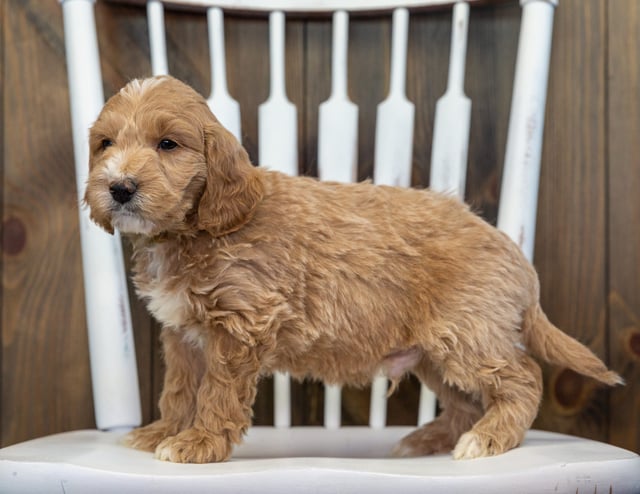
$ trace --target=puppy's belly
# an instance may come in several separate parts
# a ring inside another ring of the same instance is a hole
[[[382,371],[390,380],[398,380],[413,369],[421,360],[425,354],[416,346],[395,350],[381,356],[351,354],[348,356],[339,351],[333,352],[310,352],[292,359],[286,358],[280,359],[271,371],[276,370],[289,372],[296,379],[312,378],[331,384],[345,384],[357,386],[365,386],[371,383],[372,379]]]
[[[423,356],[423,352],[416,346],[414,346],[409,348],[395,351],[385,356],[382,365],[385,375],[392,380],[396,380],[401,378],[418,364]]]

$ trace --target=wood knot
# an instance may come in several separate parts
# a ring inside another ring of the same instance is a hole
[[[635,358],[640,359],[640,331],[636,329],[628,332],[628,338],[627,342],[629,351]]]
[[[14,256],[23,251],[26,245],[27,237],[27,232],[23,221],[15,217],[9,217],[3,222],[2,231],[2,246],[3,252],[10,256]]]
[[[581,375],[569,369],[563,369],[552,378],[551,388],[552,392],[552,398],[556,406],[563,415],[572,415],[581,410],[588,400],[590,393],[585,378]]]

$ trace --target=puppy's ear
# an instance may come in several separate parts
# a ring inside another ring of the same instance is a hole
[[[114,234],[114,229],[110,221],[109,221],[105,219],[99,219],[91,215],[91,218],[94,222],[108,233],[112,235]]]
[[[250,163],[247,153],[234,136],[215,120],[205,126],[205,151],[207,172],[204,190],[199,202],[197,212],[197,229],[208,231],[215,236],[223,235],[237,230],[250,220],[257,205],[264,195],[264,188],[261,172]]]
[[[114,235],[114,229],[112,224],[110,220],[111,219],[104,215],[97,215],[94,208],[91,208],[89,200],[90,190],[89,191],[90,186],[87,186],[83,200],[81,206],[85,208],[89,208],[90,214],[90,219],[99,226],[103,229],[110,234]]]

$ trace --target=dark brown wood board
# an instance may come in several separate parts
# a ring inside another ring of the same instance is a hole
[[[608,156],[608,250],[609,288],[607,301],[608,309],[608,327],[606,343],[609,347],[611,365],[622,373],[628,384],[612,391],[609,412],[609,440],[613,443],[632,450],[640,450],[640,193],[640,104],[638,100],[640,88],[640,5],[636,2],[629,3],[616,1],[608,4],[608,27],[610,35],[608,47],[608,73],[609,95],[607,120]]]

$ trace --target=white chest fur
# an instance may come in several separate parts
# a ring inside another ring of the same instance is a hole
[[[188,279],[180,275],[180,268],[178,259],[169,253],[169,249],[162,244],[158,244],[147,248],[147,263],[137,286],[139,295],[145,299],[148,309],[157,320],[167,329],[184,332],[185,339],[196,345],[201,345],[201,336],[200,331],[194,324],[189,297]]]

